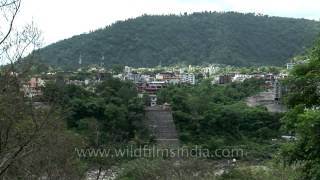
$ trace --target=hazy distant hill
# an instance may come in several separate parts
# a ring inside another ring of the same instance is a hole
[[[79,35],[56,43],[37,51],[41,56],[43,61],[51,65],[69,69],[77,68],[80,54],[82,54],[82,59],[83,65],[92,64],[100,64],[104,56],[103,64],[107,66],[114,64],[120,64],[134,66],[155,66],[159,64],[166,65],[185,62],[187,64],[220,63],[240,66],[247,65],[260,65],[264,64],[277,65],[282,65],[291,57],[302,52],[308,47],[310,47],[320,31],[320,22],[302,19],[274,17],[264,16],[252,14],[246,14],[231,12],[226,13],[206,12],[179,16],[175,15],[159,16],[153,16],[145,15],[137,18],[119,22],[105,28],[86,34]]]

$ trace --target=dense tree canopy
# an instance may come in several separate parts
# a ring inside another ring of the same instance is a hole
[[[103,83],[96,86],[94,92],[89,91],[83,87],[72,85],[65,85],[59,86],[56,82],[47,84],[44,93],[44,99],[49,102],[53,100],[61,105],[65,111],[68,127],[83,135],[88,139],[91,146],[124,142],[127,142],[135,138],[139,137],[143,138],[142,133],[147,140],[148,137],[143,122],[144,111],[143,107],[143,103],[141,99],[137,98],[137,92],[134,84],[130,82],[123,82],[119,80],[108,77]]]
[[[168,102],[172,105],[174,120],[179,131],[180,138],[184,144],[195,144],[202,145],[212,150],[228,145],[235,145],[244,143],[248,138],[252,142],[261,142],[279,136],[280,120],[281,114],[271,113],[264,108],[260,107],[252,108],[247,106],[242,100],[247,97],[259,91],[264,81],[252,79],[241,83],[234,83],[226,85],[211,85],[209,81],[204,81],[198,86],[186,86],[180,87],[172,86],[159,92],[159,100],[163,102]]]
[[[79,35],[56,43],[48,46],[36,52],[40,55],[42,61],[48,64],[65,69],[71,69],[78,68],[79,57],[82,56],[82,65],[95,64],[103,64],[110,67],[114,64],[137,66],[143,66],[170,65],[184,62],[188,64],[216,63],[234,65],[282,65],[290,58],[302,52],[306,48],[310,46],[318,33],[320,29],[319,22],[302,19],[285,18],[256,15],[251,13],[246,14],[231,12],[226,13],[204,12],[178,16],[177,15],[155,16],[144,15],[135,19],[129,19],[125,21],[121,21],[102,29],[86,34]]]
[[[0,73],[0,163],[0,179],[36,179],[45,176],[49,179],[81,179],[84,173],[85,168],[79,160],[74,152],[74,147],[81,148],[84,146],[83,140],[73,133],[67,130],[63,116],[59,108],[54,105],[45,105],[41,103],[37,105],[32,101],[36,99],[25,98],[23,93],[19,92],[21,87],[16,77],[5,73]]]
[[[299,65],[294,68],[286,82],[289,92],[287,96],[287,103],[291,108],[290,110],[283,119],[284,124],[289,133],[296,136],[296,140],[288,144],[283,148],[283,155],[285,156],[289,163],[301,163],[304,168],[303,174],[305,179],[320,179],[320,113],[319,109],[320,103],[320,41],[318,41],[308,56],[310,60],[308,63]]]

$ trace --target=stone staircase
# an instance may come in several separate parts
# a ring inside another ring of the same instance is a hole
[[[179,147],[179,143],[178,136],[173,119],[172,113],[171,109],[167,106],[155,106],[151,107],[146,107],[145,110],[146,118],[146,122],[152,134],[155,138],[157,145],[161,147],[170,148],[175,148]]]

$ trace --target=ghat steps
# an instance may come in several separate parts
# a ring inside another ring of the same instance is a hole
[[[151,133],[155,138],[157,145],[161,146],[162,147],[170,147],[170,148],[179,146],[178,134],[177,133],[176,128],[174,123],[171,109],[167,106],[155,106],[151,107],[146,107],[145,110],[146,120],[148,127],[151,132]]]

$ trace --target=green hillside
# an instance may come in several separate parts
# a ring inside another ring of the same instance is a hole
[[[266,16],[251,14],[245,14],[233,12],[222,13],[212,12],[204,12],[187,15],[179,15],[153,16],[145,15],[137,18],[119,22],[105,28],[86,34],[79,35],[56,43],[39,50],[35,52],[40,54],[42,61],[55,67],[61,67],[64,69],[73,69],[78,67],[80,53],[82,56],[83,65],[94,64],[100,64],[102,60],[105,66],[109,66],[113,64],[118,64],[134,66],[155,66],[159,64],[166,65],[181,63],[191,64],[218,63],[240,66],[253,65],[283,65],[290,58],[302,52],[312,45],[320,31],[320,22],[309,20]]]

